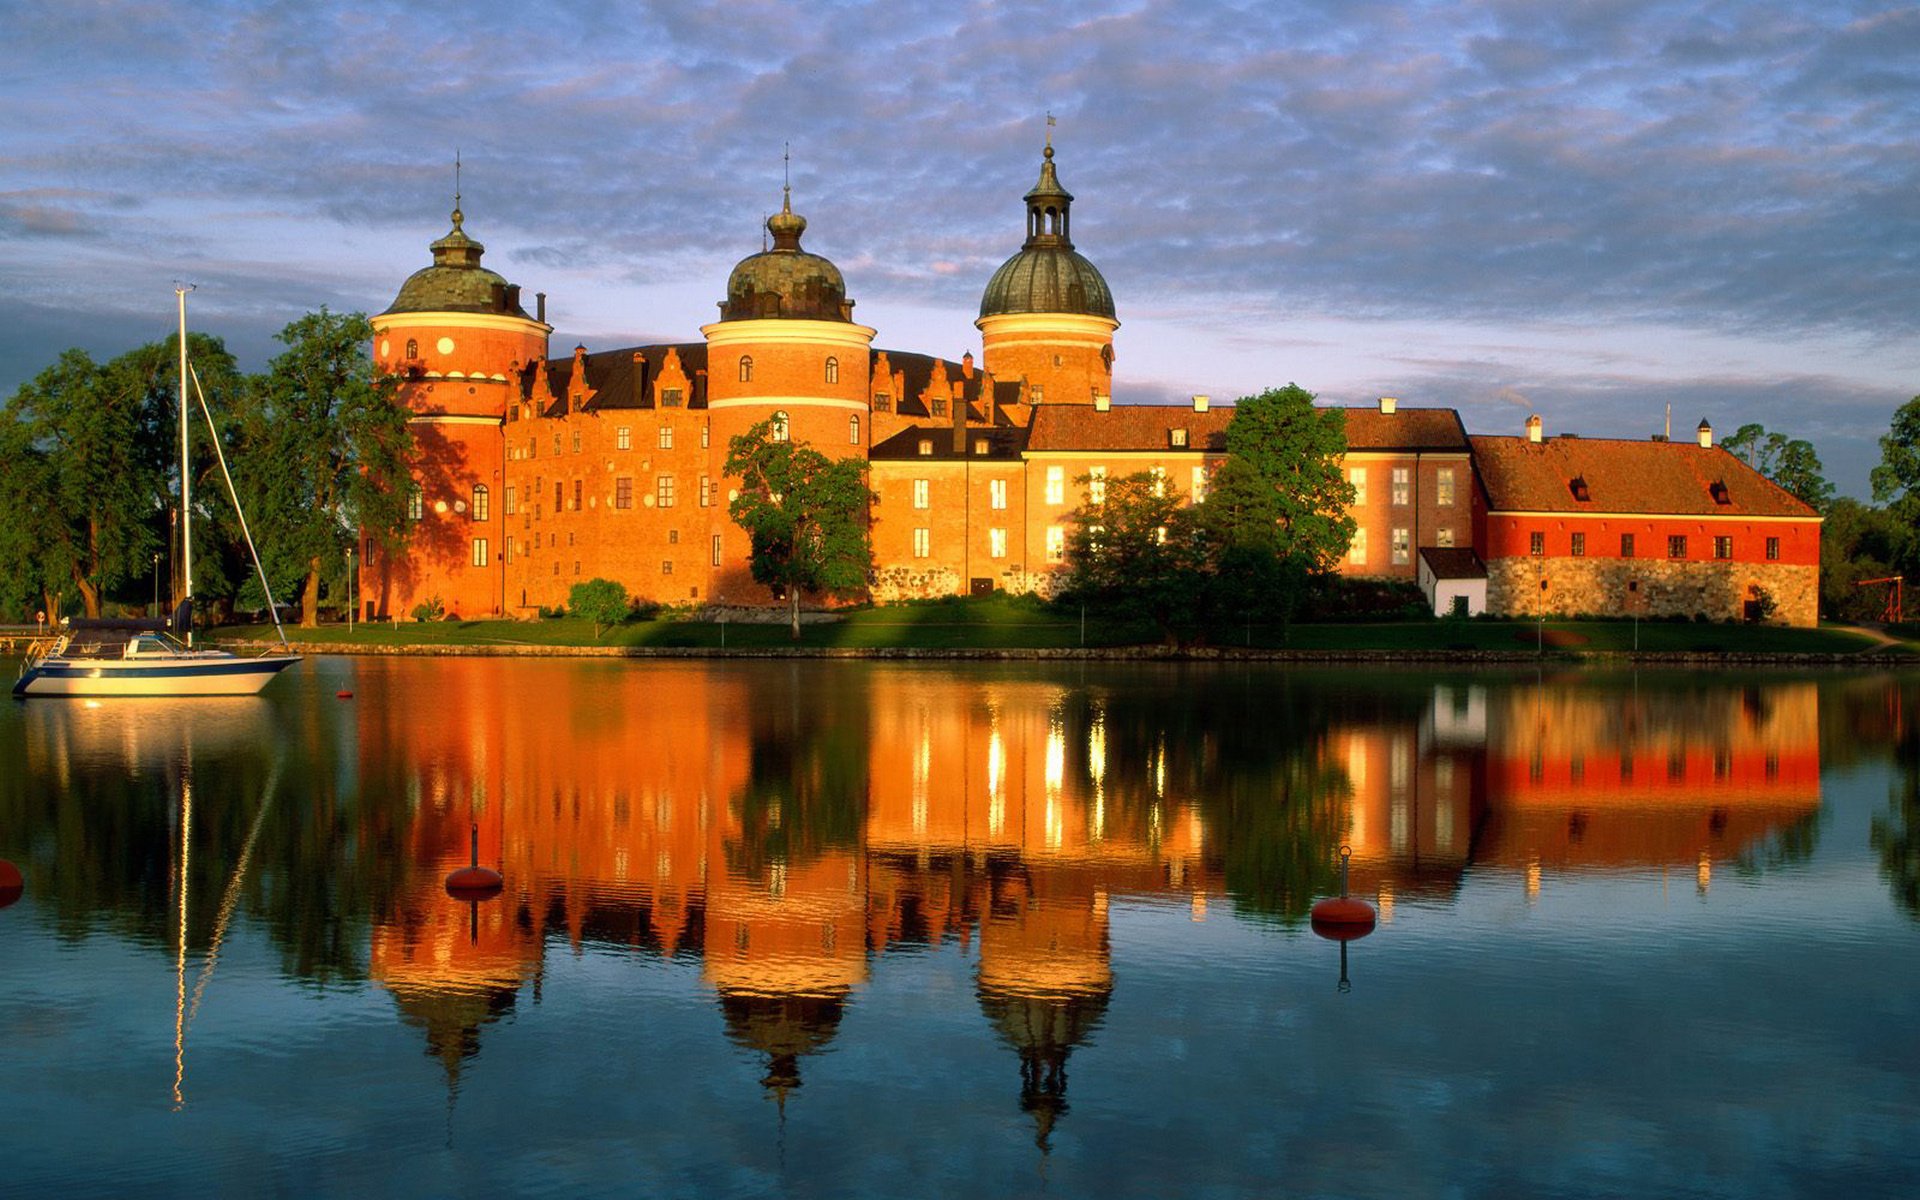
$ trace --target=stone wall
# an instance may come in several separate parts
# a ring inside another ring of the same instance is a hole
[[[1772,623],[1810,627],[1817,624],[1818,567],[1803,565],[1690,560],[1547,557],[1504,557],[1488,562],[1488,613],[1497,616],[1579,615],[1705,618],[1715,620],[1744,620],[1747,602],[1761,591],[1773,599]]]

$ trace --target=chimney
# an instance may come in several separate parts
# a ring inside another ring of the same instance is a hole
[[[1193,411],[1197,413],[1204,413],[1209,411],[1210,399],[1209,395],[1193,395],[1192,402]]]
[[[1379,412],[1383,415],[1393,415],[1397,408],[1397,397],[1383,396],[1378,399]]]
[[[963,355],[961,363],[963,378],[972,378],[974,371],[974,359],[970,350]]]
[[[1095,392],[1093,398],[1095,411],[1100,412],[1106,412],[1110,410],[1111,402],[1110,396],[1106,394]]]
[[[644,398],[647,368],[646,356],[641,351],[635,351],[632,356],[633,362],[633,401],[636,407],[640,405]]]
[[[1537,444],[1543,441],[1543,427],[1542,418],[1537,414],[1533,414],[1528,417],[1526,424],[1528,442]]]
[[[519,284],[508,284],[505,289],[505,308],[509,313],[520,311],[521,299],[521,289]]]
[[[546,305],[547,295],[543,291],[536,293],[536,318],[539,322],[544,324],[546,321]]]
[[[968,404],[965,396],[964,385],[957,381],[952,386],[951,416],[952,430],[952,447],[955,454],[962,455],[967,451],[967,436]]]
[[[1697,428],[1698,443],[1701,448],[1710,448],[1713,444],[1713,435],[1712,428],[1709,422],[1703,418]]]

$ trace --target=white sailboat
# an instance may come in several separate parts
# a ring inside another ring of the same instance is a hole
[[[171,617],[157,620],[116,620],[73,618],[63,623],[57,635],[31,651],[12,690],[15,697],[186,696],[255,695],[283,669],[300,660],[298,654],[237,655],[224,650],[196,648],[193,644],[192,605],[191,474],[188,453],[188,366],[185,306],[186,286],[176,287],[179,312],[182,554],[186,595]],[[241,513],[241,527],[252,552],[251,538]]]

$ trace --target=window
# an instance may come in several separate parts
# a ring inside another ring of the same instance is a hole
[[[1620,557],[1630,559],[1635,557],[1635,536],[1630,533],[1625,533],[1621,535],[1620,550]]]
[[[1530,555],[1537,557],[1545,556],[1545,532],[1535,531],[1530,534]]]
[[[1713,542],[1714,558],[1724,560],[1733,558],[1733,540],[1731,536],[1715,536]]]
[[[1163,467],[1157,465],[1151,468],[1151,480],[1152,494],[1157,498],[1164,498],[1166,491],[1165,471]]]
[[[933,442],[929,439],[920,439],[917,444],[917,452],[920,456],[927,457],[932,455],[933,451]]]
[[[1443,548],[1449,548],[1454,546],[1454,530],[1444,527],[1437,530],[1435,542],[1436,546]]]
[[[916,509],[926,509],[930,507],[930,482],[925,479],[914,479],[912,483],[912,507]]]
[[[1047,468],[1045,487],[1045,500],[1047,504],[1058,505],[1064,504],[1065,475],[1063,466],[1051,466]]]
[[[1169,432],[1169,443],[1172,448],[1185,448],[1188,444],[1188,431],[1183,428],[1175,428]]]
[[[1065,545],[1065,528],[1058,526],[1051,526],[1046,529],[1045,541],[1047,562],[1059,562],[1063,560]]]
[[[673,507],[675,503],[675,479],[673,475],[663,474],[656,477],[656,507],[665,508]]]
[[[672,427],[663,425],[659,428],[657,438],[657,448],[663,450],[671,450],[674,446],[674,432]]]
[[[700,444],[703,449],[708,448],[710,444],[710,426],[706,425],[702,425],[701,430]]]
[[[573,485],[572,510],[577,511],[581,510],[583,499],[583,481],[575,478]]]
[[[849,444],[860,445],[860,419],[857,414],[849,416]]]
[[[662,390],[662,407],[669,408],[678,408],[683,406],[683,391],[678,388],[668,388]]]
[[[785,442],[789,440],[789,421],[788,414],[784,411],[777,411],[773,414],[771,430],[773,440],[777,442]]]
[[[472,490],[470,513],[471,519],[475,521],[486,521],[490,519],[490,493],[487,485],[475,485]]]
[[[1000,559],[1007,557],[1008,537],[1006,528],[989,528],[989,554],[991,558]]]
[[[1777,561],[1780,556],[1780,539],[1776,537],[1767,537],[1765,541],[1765,558],[1769,561]]]
[[[930,530],[923,527],[914,529],[912,537],[913,557],[918,558],[927,558],[930,554]]]
[[[555,485],[553,511],[558,513],[564,510],[564,484],[560,481],[556,481]]]
[[[673,572],[673,564],[671,560],[663,560],[661,566],[661,571],[662,575],[671,575]]]
[[[1367,501],[1367,469],[1363,467],[1349,468],[1348,475],[1349,482],[1354,489],[1354,504],[1363,506]]]
[[[872,406],[875,412],[890,412],[892,407],[891,395],[887,393],[878,393],[874,395]]]
[[[1687,557],[1687,539],[1685,535],[1670,535],[1668,539],[1668,554],[1670,559],[1683,559]]]
[[[1436,504],[1442,506],[1450,506],[1454,504],[1455,496],[1454,471],[1451,467],[1438,468],[1436,476]]]
[[[743,382],[752,382],[753,370],[753,362],[750,356],[741,356],[738,365],[738,381]]]
[[[502,563],[511,563],[514,556],[514,540],[509,537],[503,542],[502,555]]]
[[[631,449],[630,427],[622,426],[616,429],[616,448],[623,451]]]
[[[488,543],[486,538],[473,539],[472,546],[472,564],[476,567],[486,567],[488,563]]]
[[[985,439],[979,439],[974,441],[973,446],[974,453],[979,456],[983,456],[988,454],[990,450],[990,442]]]
[[[711,564],[715,566],[722,565],[722,536],[716,534],[711,537]]]
[[[538,449],[538,439],[537,436],[529,439],[527,454],[528,458],[537,457]]]
[[[1091,504],[1099,505],[1104,504],[1106,489],[1106,482],[1107,470],[1103,465],[1090,468],[1088,483],[1088,499]]]
[[[1404,565],[1410,561],[1410,540],[1408,528],[1400,527],[1392,530],[1392,544],[1391,548],[1392,562],[1397,565]]]
[[[948,401],[944,398],[933,398],[930,403],[932,416],[943,416],[947,415],[948,407]]]
[[[1202,465],[1192,467],[1191,478],[1191,499],[1193,503],[1200,503],[1206,498],[1207,476],[1206,468]]]
[[[407,515],[409,520],[416,521],[422,520],[424,515],[424,499],[422,490],[417,485],[409,492]]]
[[[615,489],[614,508],[622,510],[632,509],[632,481],[630,477],[618,477],[615,482]]]
[[[410,339],[406,342],[405,353],[405,357],[409,360],[416,360],[420,357],[419,352],[419,348],[417,339]]]
[[[1574,557],[1585,557],[1585,534],[1581,532],[1575,532],[1570,535],[1570,554]]]
[[[509,516],[517,514],[517,486],[508,486],[504,492],[505,514]]]
[[[581,452],[582,448],[582,431],[578,429],[572,430],[571,443],[572,452],[577,454]]]
[[[1397,506],[1403,506],[1410,503],[1411,491],[1410,470],[1406,468],[1393,468],[1392,473],[1392,503]]]
[[[558,455],[563,452],[563,443],[562,436],[559,432],[555,432],[553,439],[553,454]]]
[[[668,532],[668,540],[669,544],[675,545],[679,544],[679,529],[670,529]]]
[[[1368,557],[1368,548],[1367,531],[1363,526],[1355,529],[1350,545],[1348,556],[1350,563],[1357,565],[1365,565]]]
[[[699,506],[704,507],[710,506],[712,501],[712,484],[709,476],[703,475],[699,477]]]
[[[839,380],[839,365],[836,357],[829,357],[825,363],[825,371],[824,382],[828,384],[837,384]]]
[[[989,481],[989,494],[990,508],[998,510],[1005,510],[1008,506],[1008,486],[1006,480],[998,479]]]

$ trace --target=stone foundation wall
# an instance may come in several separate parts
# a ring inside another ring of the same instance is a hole
[[[1742,620],[1758,588],[1774,600],[1771,623],[1810,627],[1817,624],[1818,572],[1817,566],[1725,561],[1549,557],[1510,557],[1488,562],[1488,613],[1498,616],[1582,615],[1704,618],[1715,620]]]
[[[950,567],[882,567],[875,574],[870,590],[874,603],[885,603],[971,594],[971,578],[990,578],[996,590],[1015,595],[1032,593],[1050,599],[1058,586],[1058,573],[1050,571],[1035,573],[1012,567],[969,577]]]

